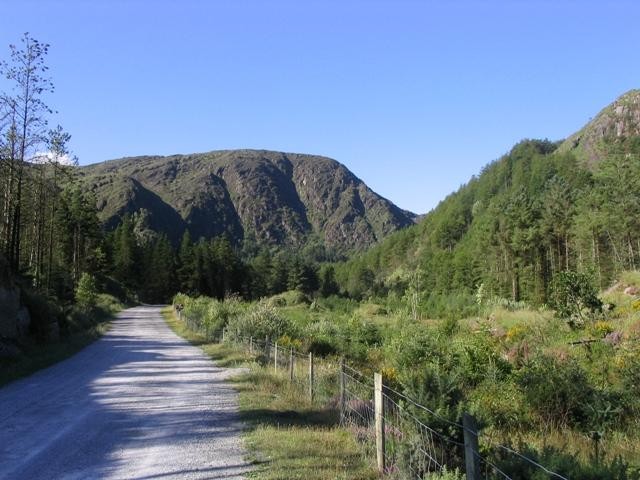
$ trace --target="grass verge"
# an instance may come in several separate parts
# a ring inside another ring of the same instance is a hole
[[[301,391],[285,379],[258,365],[250,356],[232,346],[210,343],[201,335],[188,329],[185,324],[176,319],[170,306],[163,313],[168,324],[176,333],[199,347],[221,366],[235,367],[240,366],[246,367],[245,372],[231,379],[239,393],[240,414],[246,425],[245,442],[255,468],[249,477],[264,480],[280,479],[331,480],[342,479],[365,480],[379,478],[371,464],[363,459],[358,445],[350,432],[339,427],[335,413],[331,410],[312,405]]]

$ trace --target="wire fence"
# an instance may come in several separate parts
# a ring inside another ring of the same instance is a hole
[[[260,339],[234,334],[230,335],[223,331],[222,336],[212,339],[241,347],[259,364],[295,384],[312,404],[338,410],[341,425],[352,433],[366,458],[374,459],[383,478],[424,480],[436,478],[443,474],[450,474],[446,477],[473,480],[518,480],[525,477],[512,476],[501,466],[509,456],[509,465],[516,461],[525,463],[536,472],[536,478],[547,478],[555,480],[570,480],[508,446],[494,443],[480,433],[472,415],[463,414],[461,422],[453,422],[401,392],[384,384],[380,374],[366,375],[341,359],[319,357],[298,351],[289,345],[281,345],[266,338]],[[179,315],[189,328],[199,331],[198,326],[183,315]]]

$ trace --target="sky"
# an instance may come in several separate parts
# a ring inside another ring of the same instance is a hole
[[[0,0],[0,59],[9,59],[8,44],[17,43],[24,32],[51,45],[47,61],[56,90],[47,102],[58,112],[50,121],[63,126],[72,136],[70,147],[83,165],[126,156],[201,152],[224,149],[251,148],[324,155],[340,161],[378,193],[405,209],[423,214],[523,138],[565,139],[621,94],[640,85],[640,3],[636,0],[466,0],[323,0],[210,0]]]

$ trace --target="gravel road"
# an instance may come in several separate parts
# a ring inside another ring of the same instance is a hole
[[[24,379],[0,389],[0,479],[69,479],[240,479],[250,469],[239,437],[243,427],[237,417],[237,398],[233,389],[223,381],[234,371],[217,367],[197,348],[190,345],[171,331],[162,319],[159,307],[137,307],[121,312],[106,335],[73,357]]]

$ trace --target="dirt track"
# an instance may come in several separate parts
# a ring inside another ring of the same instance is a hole
[[[236,414],[237,400],[233,389],[223,381],[233,371],[216,367],[202,352],[174,334],[162,320],[159,307],[139,307],[123,311],[104,337],[68,360],[0,389],[0,479],[195,479],[242,478],[249,469],[239,437],[242,427]]]

